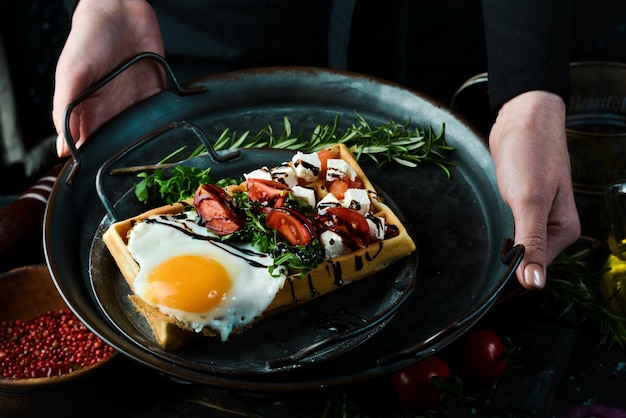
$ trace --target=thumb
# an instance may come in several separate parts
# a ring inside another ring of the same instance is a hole
[[[528,290],[539,290],[544,288],[546,282],[547,266],[547,223],[538,221],[532,222],[533,217],[527,213],[524,217],[515,219],[515,240],[517,244],[522,244],[525,249],[523,259],[518,267],[516,274],[518,280],[523,287]]]
[[[61,132],[57,137],[56,142],[56,147],[57,155],[60,157],[65,157],[69,155],[70,151],[64,136]]]
[[[546,268],[538,263],[530,262],[525,264],[523,262],[519,267],[517,273],[518,280],[519,280],[523,287],[529,290],[541,290],[545,286],[546,280]]]

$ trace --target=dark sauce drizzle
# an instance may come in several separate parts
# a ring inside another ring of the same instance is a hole
[[[182,215],[168,216],[162,215],[157,218],[151,218],[143,220],[143,222],[155,224],[159,224],[176,229],[181,232],[194,239],[208,242],[236,257],[243,259],[251,266],[257,268],[266,268],[268,267],[254,260],[249,259],[245,256],[265,257],[269,257],[267,254],[243,248],[237,247],[209,236],[199,235],[194,232],[184,224],[168,222],[165,221],[172,218],[177,219],[186,219],[186,216],[180,217]]]
[[[355,268],[358,272],[359,271],[363,269],[363,260],[361,256],[357,255],[355,257],[354,263],[355,261]]]
[[[292,302],[297,305],[298,303],[299,305],[299,301],[296,296],[294,287],[293,280],[292,278],[288,276],[288,282],[290,286],[292,298]]]
[[[306,162],[307,161],[304,161],[300,160],[294,163],[295,166],[300,165],[309,170],[312,172],[314,176],[318,176],[320,171],[320,167],[314,165]]]
[[[368,261],[372,261],[379,255],[382,250],[383,246],[383,241],[379,241],[378,250],[372,257],[369,253],[370,252],[366,252],[365,256]]]
[[[314,286],[311,274],[307,274],[307,278],[309,286],[310,294],[311,292],[311,297],[314,297],[319,296],[319,293]]]

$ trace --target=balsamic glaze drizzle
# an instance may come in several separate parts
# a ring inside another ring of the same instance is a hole
[[[236,257],[243,259],[251,266],[255,268],[266,268],[268,267],[246,256],[261,257],[270,257],[267,254],[244,248],[240,248],[210,236],[201,235],[196,233],[184,223],[169,221],[172,218],[181,220],[180,215],[174,216],[169,216],[161,215],[158,217],[145,219],[143,222],[154,224],[158,224],[173,228],[185,234],[193,239],[195,239],[207,242]],[[188,219],[185,215],[182,219]]]
[[[368,253],[370,252],[366,252],[365,256],[368,261],[372,261],[379,255],[382,250],[383,246],[383,241],[379,241],[378,245],[378,249],[374,255],[372,256]]]
[[[355,261],[354,259],[355,264],[355,268],[358,272],[359,271],[363,269],[363,260],[361,256],[357,255],[355,255]]]
[[[310,273],[307,275],[308,285],[309,283],[309,288],[311,295],[311,297],[314,297],[319,296],[319,292],[317,290],[314,286],[311,274]]]

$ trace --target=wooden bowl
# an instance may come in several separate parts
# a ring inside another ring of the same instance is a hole
[[[83,394],[92,390],[91,383],[98,373],[109,365],[118,354],[114,353],[108,357],[90,366],[55,376],[30,378],[0,378],[0,416],[31,416],[45,411],[47,417],[57,411],[61,414],[68,414],[68,407],[79,406],[90,397]],[[45,264],[18,268],[0,275],[0,321],[17,320],[27,321],[49,311],[58,312],[68,308],[55,286]]]

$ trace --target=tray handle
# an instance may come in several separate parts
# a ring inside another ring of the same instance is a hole
[[[96,191],[112,222],[118,221],[117,213],[113,205],[108,197],[103,185],[104,181],[105,175],[110,174],[110,167],[123,157],[127,155],[143,145],[169,131],[176,129],[184,129],[192,133],[197,137],[208,153],[215,162],[226,162],[241,155],[238,149],[231,149],[218,153],[213,147],[205,133],[196,125],[187,121],[176,121],[165,125],[156,129],[132,143],[114,155],[103,163],[99,168],[96,174]]]
[[[413,356],[413,360],[417,360],[425,355],[434,353],[437,349],[443,347],[436,347],[448,339],[460,335],[468,329],[476,320],[484,315],[493,303],[483,303],[477,305],[467,313],[464,317],[441,330],[427,339],[394,353],[382,357],[377,360],[378,367],[384,367],[408,358]],[[525,247],[521,244],[511,246],[511,240],[507,239],[504,243],[501,261],[508,266],[498,284],[487,296],[485,300],[494,302],[499,297],[498,293],[503,289],[514,275],[525,253]]]
[[[199,86],[183,87],[179,82],[169,65],[163,57],[155,53],[149,52],[143,52],[131,58],[112,70],[84,91],[71,102],[69,103],[64,112],[63,119],[63,134],[73,160],[73,165],[65,181],[67,185],[71,185],[74,177],[80,166],[80,156],[71,133],[70,126],[70,116],[72,111],[82,102],[111,81],[127,69],[136,63],[145,59],[149,59],[153,60],[161,66],[170,81],[173,85],[176,92],[181,95],[187,95],[194,94],[206,91],[206,86]]]

